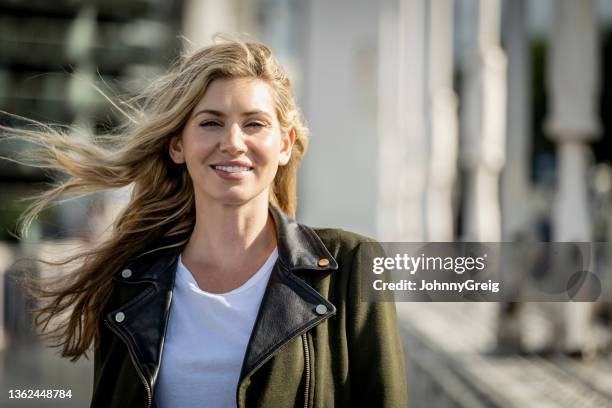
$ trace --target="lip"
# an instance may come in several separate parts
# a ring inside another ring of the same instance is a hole
[[[210,165],[211,170],[220,177],[226,180],[241,180],[247,177],[251,174],[253,170],[253,166],[249,162],[241,160],[234,160],[230,161],[223,161],[214,163]],[[249,171],[243,172],[233,173],[229,173],[221,170],[217,170],[214,166],[231,166],[244,167],[249,168]]]
[[[251,169],[253,168],[252,164],[250,162],[242,160],[232,160],[230,161],[222,161],[211,164],[211,168],[213,166],[232,166],[243,167],[247,167]]]

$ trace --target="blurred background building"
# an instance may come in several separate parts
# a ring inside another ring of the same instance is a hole
[[[131,97],[174,60],[181,51],[211,43],[213,32],[244,33],[271,46],[288,71],[312,134],[310,148],[300,172],[298,220],[310,225],[342,227],[385,241],[609,241],[612,233],[612,58],[612,2],[601,0],[307,0],[105,0],[0,0],[0,110],[44,122],[74,126],[74,138],[108,131],[124,119],[91,85],[95,84],[111,97]],[[406,303],[397,305],[407,357],[409,390],[412,406],[612,406],[612,362],[607,354],[610,310],[599,304],[526,305]],[[34,226],[25,242],[14,239],[15,221],[26,205],[22,200],[53,180],[54,175],[5,160],[0,162],[0,350],[0,381],[5,389],[34,384],[73,389],[72,407],[88,404],[91,368],[86,360],[75,366],[57,359],[37,343],[28,323],[28,300],[16,282],[19,272],[13,261],[26,255],[60,252],[66,243],[93,239],[105,222],[125,201],[125,191],[74,200],[48,211]],[[0,156],[11,156],[27,145],[0,143]],[[26,123],[12,116],[0,115],[0,123],[18,128]],[[555,353],[547,357],[527,352],[542,348]],[[574,360],[570,356],[596,355],[592,360]]]

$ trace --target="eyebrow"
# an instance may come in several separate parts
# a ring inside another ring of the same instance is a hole
[[[212,115],[218,117],[222,117],[227,116],[222,112],[217,110],[209,109],[202,109],[204,110],[197,111],[193,116],[195,117],[199,115],[204,113]],[[241,113],[241,116],[249,116],[257,114],[262,114],[268,117],[270,117],[270,116],[267,112],[260,110],[251,110],[253,111],[249,111]]]

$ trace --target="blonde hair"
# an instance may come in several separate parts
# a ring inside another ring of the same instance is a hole
[[[35,293],[44,303],[36,314],[35,322],[62,350],[62,355],[75,360],[85,354],[97,336],[102,312],[112,290],[112,276],[132,257],[141,252],[185,245],[191,234],[195,221],[193,184],[185,168],[172,162],[169,155],[169,144],[172,137],[180,133],[194,107],[203,96],[211,82],[220,78],[250,77],[262,79],[270,85],[276,105],[276,111],[282,132],[295,130],[295,141],[289,162],[279,168],[271,187],[269,201],[291,217],[296,215],[296,175],[298,166],[307,148],[308,133],[295,102],[288,77],[267,46],[256,42],[225,41],[199,50],[189,55],[182,56],[165,75],[157,80],[129,106],[135,105],[126,124],[116,134],[99,137],[95,140],[75,140],[64,131],[40,124],[35,128],[0,128],[9,135],[32,142],[39,148],[30,153],[31,164],[64,173],[69,177],[53,188],[38,195],[23,216],[21,225],[22,235],[39,213],[67,194],[84,194],[133,185],[132,195],[127,206],[115,220],[110,236],[94,248],[85,250],[53,265],[70,265],[77,260],[79,265],[71,269],[70,278],[54,288],[36,287]],[[66,312],[68,317],[50,326],[50,322]]]

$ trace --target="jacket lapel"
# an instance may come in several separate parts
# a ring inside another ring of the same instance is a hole
[[[250,375],[286,343],[333,315],[336,311],[333,305],[297,277],[293,276],[277,263],[271,275],[249,343],[245,355],[240,380]],[[315,312],[318,305],[324,305],[326,312],[320,315]]]
[[[316,234],[309,228],[297,223],[286,216],[277,207],[270,207],[276,226],[279,257],[271,274],[247,348],[240,377],[240,381],[249,376],[270,358],[285,344],[335,314],[336,307],[292,272],[299,270],[328,271],[337,269],[337,263]],[[327,262],[319,263],[324,258]]]
[[[175,248],[170,250],[155,252],[139,258],[127,264],[125,268],[114,277],[115,282],[121,287],[143,287],[142,291],[133,299],[107,314],[107,324],[116,332],[120,333],[126,343],[135,363],[136,367],[145,378],[152,390],[157,378],[161,361],[161,354],[167,325],[174,282],[180,249]],[[122,321],[117,321],[117,313],[122,313]],[[131,271],[129,276],[122,273],[127,270]]]

